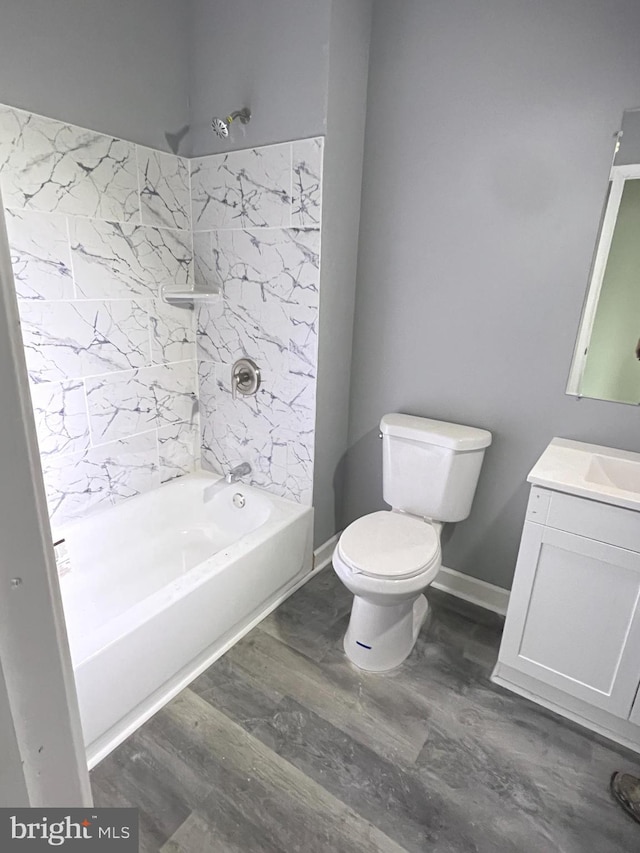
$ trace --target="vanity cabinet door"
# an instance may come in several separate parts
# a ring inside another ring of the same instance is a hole
[[[501,661],[539,680],[624,719],[629,717],[640,679],[640,554],[527,521],[524,528],[500,653]]]

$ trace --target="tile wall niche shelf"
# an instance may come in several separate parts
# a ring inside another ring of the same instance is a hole
[[[220,295],[218,292],[201,290],[171,290],[163,288],[161,292],[163,301],[172,306],[193,310],[196,303],[200,304],[204,302],[213,302],[220,299]]]

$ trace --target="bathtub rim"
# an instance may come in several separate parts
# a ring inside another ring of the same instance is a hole
[[[177,599],[205,583],[230,562],[237,560],[257,549],[272,536],[280,532],[295,520],[305,515],[311,508],[299,504],[256,487],[238,483],[236,489],[257,493],[271,502],[272,515],[259,526],[164,585],[101,625],[80,641],[69,628],[69,623],[73,624],[73,618],[65,617],[72,662],[74,671],[89,662],[111,645],[131,633]],[[223,477],[212,473],[200,471],[184,476],[192,478],[191,482],[219,482]],[[65,584],[73,581],[71,574],[60,578],[61,592],[64,604]],[[163,484],[159,489],[176,485],[182,478]],[[116,510],[121,507],[114,507],[104,513]],[[73,526],[82,524],[81,520]]]

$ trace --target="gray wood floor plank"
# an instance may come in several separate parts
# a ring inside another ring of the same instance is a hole
[[[323,571],[298,591],[295,596],[287,600],[259,625],[259,629],[280,640],[315,661],[321,660],[325,653],[344,637],[343,622],[350,612],[352,600],[347,588],[337,589],[327,571]]]
[[[117,780],[112,781],[103,777],[99,782],[92,772],[91,784],[95,806],[107,808],[139,808],[135,803],[130,802],[119,787]],[[139,853],[157,853],[158,849],[164,838],[164,833],[157,831],[155,817],[139,812]]]
[[[161,744],[167,756],[167,763],[177,777],[191,773],[207,781],[213,793],[212,801],[199,804],[204,814],[194,811],[166,844],[167,850],[199,851],[212,849],[232,853],[237,849],[244,851],[258,850],[262,853],[279,853],[281,846],[273,843],[266,835],[264,827],[254,821],[260,814],[254,807],[242,808],[245,794],[247,779],[245,775],[237,773],[209,747],[207,741],[193,736],[190,726],[168,714],[159,713],[147,724],[156,743]]]
[[[263,743],[191,691],[186,690],[158,715],[167,721],[171,721],[193,745],[195,752],[208,754],[209,766],[215,765],[224,772],[224,789],[220,786],[197,808],[198,814],[213,821],[220,812],[220,795],[224,794],[247,818],[248,822],[260,827],[265,844],[290,853],[323,853],[334,850],[343,853],[358,853],[364,850],[383,853],[405,853],[404,849],[359,815],[343,802],[267,747]]]
[[[255,679],[235,665],[228,654],[207,670],[190,685],[190,689],[202,698],[208,701],[211,699],[216,707],[225,712],[249,731],[264,720],[269,718],[282,700],[283,694],[270,685]]]
[[[432,729],[416,765],[421,771],[444,780],[463,796],[469,797],[479,785],[487,794],[487,813],[491,811],[490,802],[499,803],[511,820],[532,821],[549,839],[548,849],[565,853],[582,853],[587,850],[609,853],[628,849],[630,826],[620,820],[620,811],[608,793],[608,778],[619,765],[640,776],[640,761],[637,755],[602,742],[586,731],[527,701],[493,687],[477,686],[467,697],[469,702],[437,729]],[[640,829],[636,844],[640,850]]]
[[[298,768],[410,851],[422,851],[428,842],[430,849],[437,849],[442,815],[448,813],[447,802],[432,784],[430,791],[418,778],[409,778],[400,765],[382,759],[371,749],[358,743],[323,719],[288,697],[265,713],[264,699],[258,695],[256,702],[263,712],[263,719],[257,724],[255,718],[246,713],[246,706],[256,682],[240,668],[226,666],[224,678],[214,679],[216,687],[208,689],[201,696]],[[176,754],[191,752],[190,763],[197,760],[187,743],[182,741],[182,729],[178,726],[171,736],[166,728],[157,732],[158,740],[172,738]],[[461,833],[457,845],[460,850],[475,850],[472,841]],[[198,772],[209,775],[212,770],[198,760]],[[239,693],[244,699],[239,705],[230,700],[227,691],[231,691],[232,699]],[[198,838],[202,827],[200,822],[193,831]]]
[[[607,782],[613,769],[640,774],[640,757],[490,683],[489,677],[500,639],[501,619],[431,590],[433,617],[409,659],[398,669],[381,677],[360,672],[345,659],[341,639],[347,624],[350,597],[331,570],[321,573],[243,640],[92,772],[97,805],[134,805],[141,808],[142,853],[289,853],[299,850],[338,853],[377,850],[444,853],[629,853],[640,851],[640,828],[611,801]]]
[[[96,767],[92,772],[92,780],[95,805],[99,807],[127,806],[139,808],[139,818],[141,849],[155,851],[169,838],[191,813],[191,808],[186,801],[185,792],[168,780],[164,768],[138,744],[139,738],[134,735]]]
[[[500,843],[500,837],[488,825],[482,833],[469,831],[466,821],[458,819],[458,807],[450,800],[448,787],[435,780],[426,780],[418,774],[380,757],[377,753],[348,736],[314,713],[293,700],[285,698],[270,721],[261,724],[253,732],[263,743],[344,802],[411,853],[454,849],[463,853],[477,850],[479,845],[488,851]]]
[[[251,853],[255,851],[261,853],[283,853],[283,847],[275,846],[266,838],[263,829],[257,826],[227,798],[216,798],[215,803],[208,803],[204,814],[193,812],[161,849],[161,853]]]
[[[255,678],[272,685],[331,722],[334,726],[377,751],[383,757],[409,765],[416,759],[426,739],[428,728],[428,707],[419,695],[411,695],[400,687],[391,695],[380,677],[361,672],[342,660],[330,670],[330,679],[324,665],[313,662],[269,635],[258,631],[228,652],[232,661]]]

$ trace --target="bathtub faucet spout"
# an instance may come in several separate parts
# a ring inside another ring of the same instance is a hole
[[[243,462],[230,470],[225,477],[225,481],[230,484],[239,481],[244,476],[251,474],[251,465],[247,462]]]

